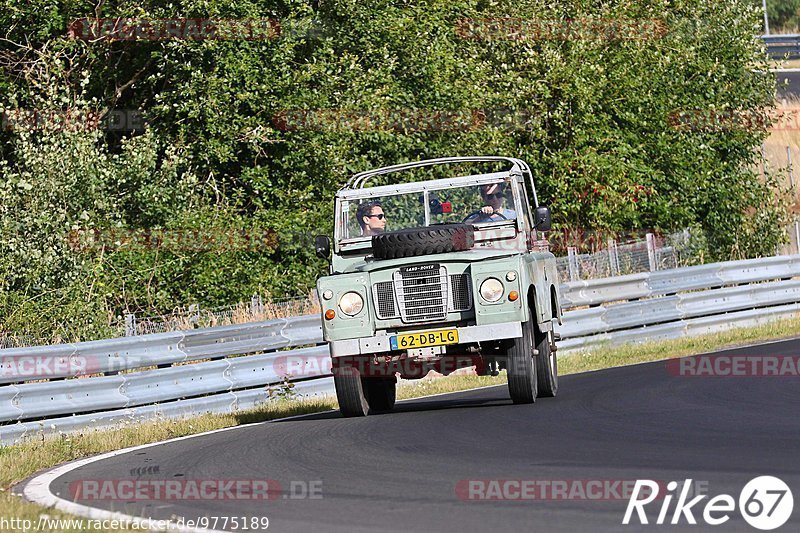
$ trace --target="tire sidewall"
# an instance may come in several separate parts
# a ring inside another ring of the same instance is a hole
[[[536,359],[538,386],[538,392],[541,397],[555,397],[558,389],[558,379],[557,358],[555,352],[552,351],[548,332],[540,332],[538,326],[534,332],[537,352]]]
[[[522,336],[514,340],[507,352],[507,362],[506,366],[509,384],[509,391],[515,403],[534,403],[538,394],[538,379],[536,373],[537,369],[533,356],[534,331],[530,321],[522,323]]]
[[[362,379],[358,369],[352,366],[337,364],[335,360],[332,370],[337,397],[341,413],[346,417],[351,417],[364,416],[368,415],[370,410],[363,385]]]

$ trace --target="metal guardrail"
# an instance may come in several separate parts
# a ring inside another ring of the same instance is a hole
[[[597,307],[569,312],[569,320],[556,328],[564,339],[584,336],[624,329],[646,326],[704,316],[727,313],[741,310],[766,307],[796,302],[800,302],[800,280],[792,280],[722,288],[715,290],[688,293],[658,298]]]
[[[245,357],[229,358],[214,361],[118,375],[81,379],[74,379],[0,387],[0,421],[41,418],[49,416],[124,408],[204,395],[266,385],[281,383],[285,376],[281,371],[286,365],[281,363],[287,353],[304,358],[323,358],[328,356],[327,346]]]
[[[329,361],[327,346],[321,345],[321,321],[318,314],[254,323],[61,345],[0,350],[0,423],[0,442],[8,443],[35,435],[107,426],[120,423],[247,409],[271,400],[275,391],[285,390],[291,381],[291,394],[309,395],[333,392],[332,380],[323,361]],[[563,284],[564,325],[556,328],[562,336],[559,354],[600,345],[676,338],[792,316],[800,312],[800,279],[800,256],[785,256],[729,262]],[[288,368],[287,358],[314,363],[308,368]]]
[[[181,331],[60,345],[0,350],[0,384],[14,383],[32,379],[51,379],[76,377],[101,373],[105,374],[153,366],[162,366],[223,357],[276,350],[290,347],[321,343],[321,325],[318,316],[307,316],[261,322],[185,331]]]
[[[691,290],[716,288],[728,285],[738,285],[768,280],[787,279],[800,275],[800,256],[777,256],[753,260],[735,261],[688,267],[592,280],[569,282],[562,285],[562,308],[569,308],[672,294]]]
[[[682,320],[638,328],[562,340],[559,344],[559,351],[564,352],[589,349],[599,346],[618,346],[631,343],[673,340],[683,337],[716,333],[738,327],[746,327],[764,324],[774,320],[797,317],[800,312],[800,302],[781,306],[727,313],[692,319]]]
[[[65,417],[17,423],[0,427],[0,442],[6,445],[30,438],[39,438],[43,435],[68,433],[74,431],[86,431],[114,426],[128,425],[162,419],[196,416],[208,413],[230,413],[254,408],[273,400],[269,390],[263,386],[258,388],[227,392],[199,398],[180,400],[159,404]],[[309,396],[328,394],[333,390],[333,377],[324,377],[297,383],[294,389],[298,395]]]
[[[788,54],[790,58],[800,55],[800,34],[772,34],[770,35],[763,35],[762,38],[767,46],[768,54],[774,58],[781,58]]]

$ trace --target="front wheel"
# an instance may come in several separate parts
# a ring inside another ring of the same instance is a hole
[[[507,360],[508,388],[512,401],[516,404],[527,404],[534,403],[538,392],[537,367],[534,363],[533,347],[534,335],[532,320],[522,324],[522,336],[514,340],[507,352]]]
[[[558,387],[557,361],[556,352],[552,349],[550,337],[553,333],[535,331],[536,348],[537,350],[536,362],[538,381],[538,397],[555,397],[557,393]]]
[[[340,410],[344,417],[354,417],[365,416],[369,414],[370,408],[365,392],[360,374],[357,368],[348,366],[337,366],[335,365],[333,369],[334,383]]]

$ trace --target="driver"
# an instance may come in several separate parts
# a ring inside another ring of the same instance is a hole
[[[370,236],[385,232],[386,220],[380,201],[373,201],[359,204],[356,211],[356,216],[362,232],[362,236]]]
[[[467,218],[466,222],[478,222],[499,221],[516,219],[516,211],[502,207],[505,200],[503,192],[504,188],[504,183],[497,183],[480,186],[480,191],[481,197],[485,205],[478,211]]]

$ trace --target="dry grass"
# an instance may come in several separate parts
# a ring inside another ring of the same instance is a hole
[[[766,162],[765,169],[778,177],[778,186],[775,191],[776,201],[788,203],[791,216],[795,221],[800,215],[800,100],[795,98],[788,98],[776,103],[780,119],[776,121],[772,128],[769,136],[763,144],[763,151]],[[786,254],[798,253],[800,247],[795,230],[791,225],[788,229],[788,242],[780,248],[779,253]],[[764,168],[760,168],[756,171],[762,172],[763,177]]]
[[[800,59],[791,59],[787,60],[778,59],[770,61],[770,68],[775,69],[791,69],[800,68]]]
[[[559,359],[559,372],[563,375],[678,357],[708,352],[765,341],[798,337],[800,330],[800,316],[791,319],[775,321],[764,325],[746,328],[739,328],[711,335],[704,335],[654,343],[630,344],[615,348],[600,347],[576,353]]]
[[[67,435],[6,447],[0,447],[0,517],[28,519],[35,523],[43,512],[41,508],[10,494],[10,487],[38,471],[66,462],[114,450],[217,429],[300,414],[319,412],[337,408],[334,398],[301,400],[282,400],[270,402],[250,411],[234,414],[208,415],[182,420],[160,420],[156,422],[118,427],[113,429],[88,431],[82,434]],[[617,348],[600,348],[559,358],[561,375],[663,359],[666,355],[677,357],[760,341],[795,336],[800,329],[800,317],[757,327],[737,329],[717,334],[657,343],[630,345]],[[505,374],[495,377],[483,377],[472,375],[462,375],[404,383],[398,388],[398,397],[402,399],[504,384]],[[53,518],[70,518],[67,514],[47,509],[46,514]],[[62,532],[84,531],[89,529],[66,528],[51,530]]]
[[[332,409],[336,405],[333,399],[271,402],[254,410],[239,414],[208,415],[182,420],[160,420],[156,422],[118,427],[114,429],[91,431],[81,434],[69,435],[7,447],[0,447],[0,517],[28,519],[36,522],[43,510],[39,507],[10,494],[10,487],[40,470],[65,462],[127,447],[248,423]],[[53,518],[70,518],[67,514],[48,509],[47,514]],[[93,530],[95,529],[62,528],[51,530],[67,532]]]
[[[227,311],[221,316],[217,316],[210,311],[204,313],[209,326],[216,326],[272,320],[278,318],[287,318],[304,315],[321,313],[320,305],[315,293],[312,289],[305,299],[299,299],[282,302],[266,301],[255,309],[248,303],[243,302],[231,308],[229,315]]]
[[[242,302],[228,307],[211,309],[200,309],[194,312],[186,308],[179,308],[170,313],[138,319],[137,326],[138,334],[155,333],[165,331],[182,331],[200,328],[242,324],[310,314],[319,314],[321,310],[315,291],[311,290],[306,297],[283,302],[263,301],[254,306],[249,302]]]
[[[778,103],[778,111],[783,114],[783,118],[775,123],[763,146],[768,169],[776,173],[779,177],[779,186],[790,195],[791,208],[793,213],[800,214],[800,170],[800,99],[785,99]],[[789,169],[790,157],[793,170],[793,179],[790,178]]]
[[[398,400],[417,398],[419,397],[466,390],[495,385],[504,385],[507,381],[504,372],[495,377],[487,376],[479,376],[472,374],[460,373],[441,378],[425,378],[417,380],[413,380],[403,381],[398,388],[397,393]]]

